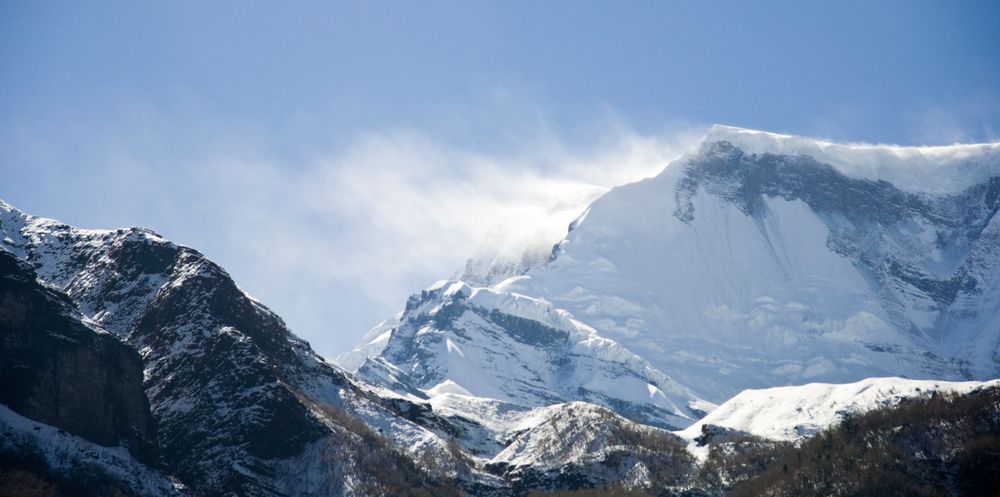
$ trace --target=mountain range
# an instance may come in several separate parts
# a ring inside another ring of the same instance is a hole
[[[225,270],[194,249],[172,243],[149,229],[88,230],[33,216],[0,201],[0,404],[0,473],[9,484],[79,495],[522,495],[535,491],[617,488],[667,495],[728,495],[769,475],[767,464],[733,477],[730,458],[745,454],[777,462],[868,412],[911,412],[915,401],[945,403],[914,422],[949,427],[951,445],[927,448],[925,456],[940,458],[940,465],[920,474],[950,495],[976,495],[955,475],[1000,482],[1000,457],[990,458],[1000,434],[1000,294],[1000,143],[924,148],[838,144],[716,125],[699,145],[648,179],[614,188],[587,206],[545,260],[533,252],[510,264],[470,260],[470,280],[443,280],[408,298],[400,313],[372,329],[357,348],[331,362],[287,329],[281,318],[241,289]],[[986,416],[972,427],[946,415],[950,405],[976,405]],[[908,439],[890,447],[904,451],[918,443]]]

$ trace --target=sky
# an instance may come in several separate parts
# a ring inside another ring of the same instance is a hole
[[[198,249],[227,269],[241,287],[271,307],[322,354],[333,357],[354,347],[367,329],[402,309],[407,295],[457,273],[488,237],[542,243],[558,241],[568,221],[594,197],[614,186],[655,174],[716,123],[851,142],[933,145],[1000,140],[1000,4],[994,1],[698,2],[642,1],[210,2],[37,2],[2,0],[0,4],[0,197],[26,211],[83,227],[146,226],[175,241]]]

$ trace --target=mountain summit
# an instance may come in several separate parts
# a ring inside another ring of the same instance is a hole
[[[988,379],[1000,374],[1000,144],[911,147],[843,144],[715,125],[700,145],[671,163],[657,177],[614,188],[591,204],[573,224],[546,264],[515,275],[483,291],[506,298],[537,300],[629,353],[693,398],[719,403],[744,390],[818,381],[842,383],[880,375],[935,379]],[[415,345],[404,325],[383,329],[352,355],[377,355],[413,375],[462,386],[473,383],[480,392],[503,392],[513,379],[500,373],[473,379],[447,344],[457,340],[433,325],[417,332],[426,336]],[[535,368],[552,357],[505,348],[504,368]],[[517,325],[493,321],[508,334],[517,335]],[[580,364],[585,355],[559,356],[568,364]],[[402,340],[414,347],[405,359],[398,353]],[[589,377],[575,379],[575,388],[588,390]]]

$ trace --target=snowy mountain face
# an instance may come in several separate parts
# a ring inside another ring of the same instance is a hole
[[[480,288],[473,288],[462,282],[443,281],[421,294],[412,297],[397,324],[386,332],[387,339],[379,359],[404,372],[413,385],[431,395],[453,393],[493,399],[529,407],[537,407],[577,400],[607,406],[624,416],[649,425],[671,428],[685,427],[701,416],[700,410],[712,407],[615,342],[601,337],[593,330],[542,300]],[[379,383],[381,379],[366,374],[369,369],[363,367],[357,372],[366,382]]]
[[[654,419],[628,411],[635,406],[659,405],[651,388],[660,388],[670,399],[674,418],[652,424],[683,426],[689,409],[702,401],[721,402],[746,389],[820,381],[850,382],[869,377],[888,376],[941,379],[988,379],[1000,375],[1000,151],[1000,144],[926,148],[836,145],[807,139],[716,126],[699,147],[672,163],[657,177],[613,189],[592,203],[575,222],[544,265],[532,267],[487,289],[463,289],[458,295],[490,295],[490,301],[544,302],[548,314],[565,316],[572,326],[545,325],[529,339],[524,336],[525,321],[545,323],[544,318],[466,302],[440,285],[412,298],[401,318],[374,329],[359,348],[339,360],[352,370],[366,357],[378,356],[409,374],[423,390],[453,384],[472,394],[538,406],[554,400],[589,400],[648,424]],[[594,355],[577,346],[569,355],[555,351],[574,327],[627,353],[633,362],[612,359],[600,366],[585,365]],[[575,395],[571,392],[603,392],[589,386],[600,378],[636,377],[617,365],[637,362],[658,378],[667,378],[669,389],[649,380],[650,397],[643,399],[638,384],[609,386],[600,396]],[[505,321],[504,313],[520,319]]]
[[[493,290],[540,297],[633,352],[701,397],[718,403],[745,389],[819,381],[848,382],[879,375],[943,379],[987,379],[1000,375],[1000,243],[997,210],[1000,205],[1000,145],[920,149],[842,146],[717,126],[699,148],[671,164],[656,178],[616,188],[592,204],[557,248],[551,263],[495,286]]]

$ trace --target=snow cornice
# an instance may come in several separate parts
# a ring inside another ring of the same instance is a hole
[[[933,193],[953,193],[1000,175],[1000,142],[938,146],[905,146],[858,143],[837,143],[811,138],[760,131],[716,124],[709,130],[698,151],[703,152],[715,143],[728,142],[750,156],[768,154],[794,156],[808,156],[830,165],[847,175],[867,179],[888,181],[905,190]]]

